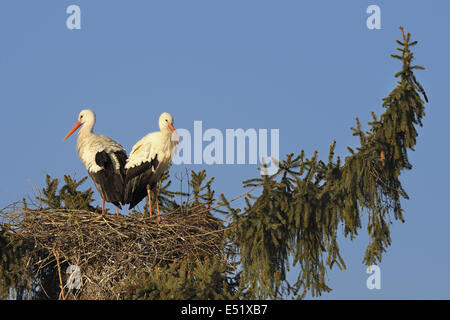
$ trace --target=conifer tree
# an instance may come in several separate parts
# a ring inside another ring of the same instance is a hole
[[[7,224],[3,223],[0,226],[0,300],[8,299],[10,296],[10,288],[14,288],[18,295],[13,295],[13,298],[21,297],[25,289],[22,280],[20,276],[20,272],[22,268],[22,241],[14,239],[13,233],[10,229]]]
[[[98,206],[95,207],[90,204],[95,201],[93,197],[93,190],[90,188],[84,191],[77,190],[88,178],[84,177],[78,181],[69,175],[64,175],[64,180],[65,184],[58,190],[59,181],[57,178],[53,179],[47,174],[46,177],[46,187],[42,189],[42,196],[40,195],[36,198],[41,202],[44,207],[51,209],[59,209],[63,208],[66,209],[85,210],[97,212],[101,212],[101,208]]]
[[[243,278],[249,287],[258,288],[257,297],[262,298],[278,298],[286,294],[299,294],[302,298],[309,290],[314,296],[330,290],[325,281],[326,270],[336,264],[340,269],[345,268],[337,240],[339,226],[344,225],[344,235],[353,239],[358,235],[363,214],[367,214],[368,222],[367,229],[370,239],[363,261],[367,266],[381,261],[382,255],[391,243],[390,227],[392,213],[395,220],[404,221],[400,198],[409,199],[399,180],[401,172],[412,167],[408,160],[408,149],[414,150],[417,135],[416,126],[421,126],[424,114],[424,103],[419,93],[428,101],[424,91],[412,72],[423,67],[412,65],[413,55],[411,48],[418,42],[410,40],[410,36],[401,28],[403,40],[397,41],[401,55],[393,54],[393,58],[399,59],[403,64],[402,70],[394,75],[399,79],[396,87],[383,101],[384,112],[378,121],[374,113],[369,132],[363,132],[358,118],[355,128],[351,128],[354,136],[359,136],[360,144],[356,151],[348,147],[350,154],[343,163],[340,158],[334,159],[335,142],[331,145],[327,163],[319,159],[317,151],[309,159],[302,150],[299,155],[289,154],[279,164],[279,171],[275,175],[244,181],[244,187],[263,186],[260,196],[248,196],[243,214],[231,213],[233,220],[230,233],[240,257],[243,270]],[[285,280],[289,266],[289,258],[300,268],[297,281],[292,285]]]

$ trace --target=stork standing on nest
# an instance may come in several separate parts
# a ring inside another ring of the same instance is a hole
[[[155,191],[156,186],[164,172],[170,167],[173,153],[177,144],[176,140],[180,141],[173,126],[173,116],[165,112],[160,115],[159,122],[160,131],[149,133],[134,145],[125,165],[126,172],[125,185],[124,204],[129,204],[129,209],[131,209],[147,196],[149,205],[149,215],[152,216],[151,191],[155,192],[157,212],[159,222],[159,206],[158,195]]]
[[[102,208],[102,215],[105,211],[105,201],[113,203],[116,207],[116,213],[119,217],[119,209],[123,200],[124,190],[125,169],[124,168],[127,158],[126,152],[122,146],[117,142],[106,136],[93,133],[93,129],[96,121],[96,117],[94,112],[90,110],[82,110],[78,116],[78,120],[64,139],[64,141],[71,135],[81,126],[82,126],[78,133],[77,146],[77,152],[82,162],[85,166],[97,189],[101,196]]]

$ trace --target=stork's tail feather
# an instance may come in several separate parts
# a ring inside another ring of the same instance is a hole
[[[121,203],[117,201],[115,201],[111,203],[115,204],[114,205],[120,209],[122,209]]]
[[[129,204],[129,208],[130,210],[135,206],[147,196],[147,187],[153,188],[155,186],[148,184],[154,184],[153,179],[154,181],[154,172],[159,163],[157,157],[148,162],[144,162],[137,166],[127,169],[124,181],[125,181],[123,197],[123,204]]]

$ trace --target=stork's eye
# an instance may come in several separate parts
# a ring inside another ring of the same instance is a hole
[[[166,122],[169,122],[167,121],[169,120],[165,119]]]

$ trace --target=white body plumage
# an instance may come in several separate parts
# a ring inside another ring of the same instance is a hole
[[[159,125],[160,131],[147,134],[134,145],[125,165],[126,172],[125,203],[130,203],[130,209],[138,203],[148,194],[147,190],[152,189],[160,179],[163,173],[170,167],[173,154],[176,148],[178,138],[173,127],[173,117],[168,113],[162,113],[159,119]]]
[[[121,151],[125,152],[124,148],[117,142],[108,137],[103,135],[99,135],[92,132],[87,129],[89,127],[83,127],[78,133],[77,145],[76,149],[80,159],[85,166],[89,173],[95,173],[103,169],[96,163],[95,159],[97,153],[104,151],[110,155],[113,162],[116,170],[120,170],[120,163],[117,157],[114,153]]]
[[[123,200],[124,190],[125,171],[124,167],[127,159],[126,152],[122,146],[117,142],[106,136],[93,133],[93,129],[96,119],[94,112],[90,110],[82,110],[78,116],[78,120],[64,139],[65,140],[81,126],[82,126],[78,133],[77,146],[77,152],[81,161],[85,165],[87,170],[102,198],[102,212],[104,212],[104,201],[113,202],[118,208]]]
[[[152,168],[152,170],[155,174],[156,179],[160,178],[164,171],[170,167],[173,153],[174,153],[177,143],[171,139],[171,134],[165,134],[161,132],[154,132],[146,135],[134,145],[125,165],[125,169],[129,169],[140,165],[146,162],[150,162],[156,158],[159,164],[156,168]]]

